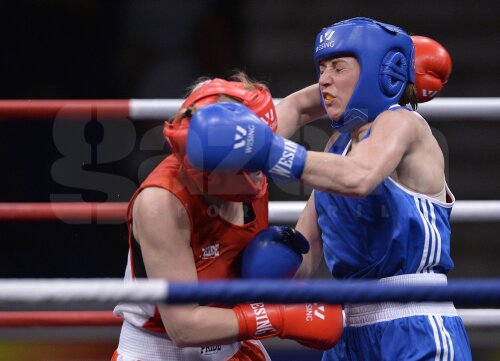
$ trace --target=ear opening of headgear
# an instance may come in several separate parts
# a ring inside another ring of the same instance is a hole
[[[383,59],[379,76],[380,86],[383,92],[389,97],[393,97],[396,95],[406,86],[408,69],[408,64],[404,54],[398,51],[389,51]]]
[[[358,81],[344,112],[340,118],[332,121],[332,126],[342,132],[350,132],[361,125],[374,120],[379,114],[398,102],[409,82],[414,82],[414,50],[412,40],[406,32],[398,27],[371,19],[358,17],[339,22],[323,29],[317,34],[314,52],[314,60],[319,79],[319,62],[323,59],[348,55],[356,57],[360,66],[360,73]]]
[[[264,195],[267,188],[267,182],[264,178],[257,186],[247,172],[202,172],[192,167],[189,163],[186,156],[186,143],[191,113],[184,110],[190,109],[194,111],[204,106],[218,102],[221,95],[225,95],[235,99],[251,109],[258,117],[272,128],[274,133],[277,128],[276,112],[271,94],[264,85],[257,83],[251,83],[256,89],[247,89],[247,85],[241,82],[224,80],[216,78],[204,82],[193,91],[183,103],[179,112],[172,122],[166,122],[163,132],[173,154],[179,161],[183,167],[187,176],[196,184],[199,189],[205,193],[227,201],[251,201]]]

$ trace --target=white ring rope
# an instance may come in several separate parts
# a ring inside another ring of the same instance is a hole
[[[183,100],[179,99],[131,99],[129,103],[129,111],[131,119],[158,119],[165,120],[165,117],[173,117],[179,110],[182,104]]]
[[[489,120],[500,120],[500,98],[496,97],[488,98],[475,98],[471,97],[467,98],[450,97],[448,98],[438,98],[426,103],[419,104],[418,111],[424,116],[440,118],[449,120],[464,119],[471,121],[480,118],[486,118]],[[173,116],[178,110],[181,105],[183,100],[179,99],[131,99],[129,103],[130,111],[130,117],[133,119],[162,119]],[[274,98],[275,105],[280,102],[281,98]]]
[[[457,309],[458,313],[466,326],[477,327],[495,327],[500,326],[500,309]]]
[[[500,120],[500,98],[476,98],[472,97],[466,98],[451,98],[438,98],[426,103],[420,104],[418,106],[418,111],[424,116],[447,118],[450,120],[463,119],[470,121],[472,121],[478,118],[487,118],[490,120]]]
[[[49,304],[54,302],[67,304],[91,302],[102,303],[135,302],[150,302],[159,303],[164,302],[167,296],[167,282],[164,280],[136,280],[132,282],[124,282],[123,280],[115,279],[42,279],[38,280],[32,279],[7,279],[0,281],[0,304],[14,304],[18,303],[27,304]]]
[[[453,209],[451,216],[452,221],[470,222],[485,221],[500,221],[500,201],[496,200],[480,201],[475,200],[473,201],[457,201]],[[295,223],[305,206],[306,202],[302,201],[273,201],[269,203],[269,221],[272,223]]]

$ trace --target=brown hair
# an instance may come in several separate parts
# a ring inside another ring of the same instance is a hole
[[[417,103],[418,105],[417,97],[417,93],[415,85],[412,83],[408,83],[406,86],[404,91],[398,103],[399,105],[404,106],[410,104],[412,109],[415,110],[417,109]]]

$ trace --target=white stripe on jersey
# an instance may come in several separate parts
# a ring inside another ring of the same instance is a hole
[[[436,317],[442,333],[443,334],[443,338],[446,337],[448,345],[449,345],[449,360],[452,361],[454,360],[454,350],[453,343],[451,339],[451,337],[449,333],[444,326],[443,320],[441,316],[434,316]]]
[[[433,203],[429,200],[414,197],[416,206],[424,227],[425,233],[425,239],[423,252],[420,264],[417,273],[434,273],[434,267],[438,265],[440,261],[442,248],[442,239],[436,225],[436,216]],[[429,257],[427,261],[427,256]]]
[[[434,267],[438,265],[440,261],[441,251],[441,245],[442,247],[441,241],[441,237],[436,225],[436,217],[433,204],[429,201],[426,202],[428,202],[431,213],[431,217],[432,221],[431,220],[431,225],[436,235],[437,248],[436,253],[436,258],[434,262],[431,266],[431,271],[433,272]]]
[[[429,315],[428,318],[430,322],[431,326],[433,330],[433,333],[436,346],[436,352],[435,361],[440,361],[441,359],[441,349],[440,338],[438,334],[437,326],[434,321],[433,316]]]
[[[430,268],[433,262],[435,256],[436,244],[436,236],[433,228],[429,219],[429,212],[427,206],[426,201],[422,199],[421,201],[422,203],[422,207],[424,211],[424,218],[429,228],[431,236],[431,251],[427,265],[425,268],[427,269],[427,273],[433,273],[433,272]]]
[[[443,327],[442,320],[437,316],[433,316],[435,320],[439,330],[441,339],[442,340],[443,350],[443,361],[449,361],[448,344],[445,333],[443,331],[444,325]]]
[[[414,197],[415,205],[416,203],[416,208],[422,220],[423,226],[424,224],[425,238],[423,252],[420,264],[416,272],[417,273],[422,273],[425,265],[428,253],[429,243],[429,230],[425,221],[424,215],[421,212],[419,203],[420,199],[418,197]]]

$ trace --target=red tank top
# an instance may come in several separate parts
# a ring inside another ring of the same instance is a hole
[[[127,222],[129,231],[130,263],[133,278],[140,277],[142,272],[136,272],[136,269],[144,266],[135,264],[143,260],[133,255],[134,250],[141,250],[136,246],[132,230],[132,211],[134,202],[138,194],[145,188],[153,186],[163,188],[175,195],[184,206],[190,219],[191,227],[191,246],[195,260],[198,280],[239,278],[240,274],[241,259],[240,255],[248,243],[258,231],[268,226],[268,194],[252,202],[251,206],[254,216],[253,220],[243,225],[235,225],[230,223],[217,215],[217,209],[215,205],[210,205],[196,187],[182,171],[179,163],[174,156],[168,156],[158,165],[136,191],[129,204],[127,216]],[[153,318],[143,326],[149,329],[159,331],[158,327],[161,323],[157,309]],[[164,242],[168,242],[167,235]]]

